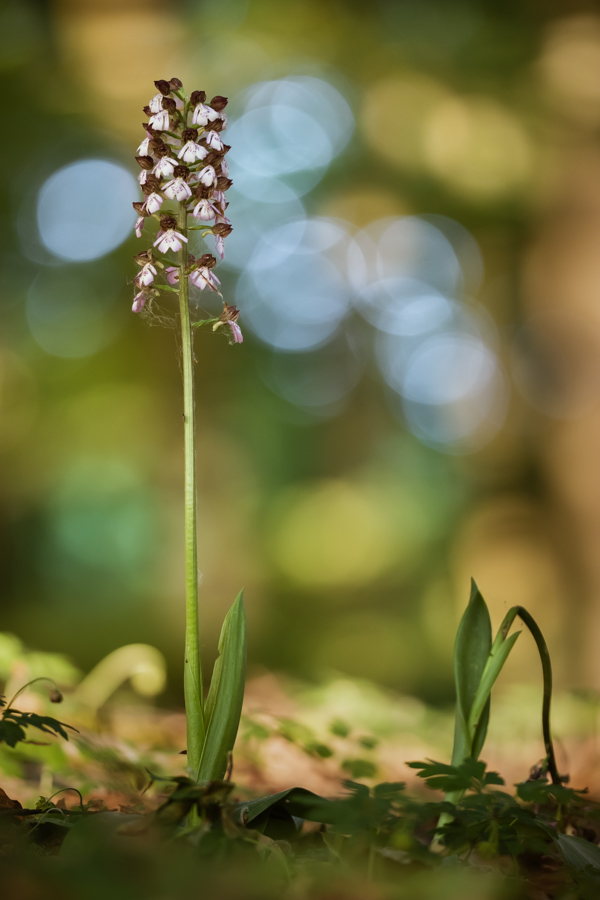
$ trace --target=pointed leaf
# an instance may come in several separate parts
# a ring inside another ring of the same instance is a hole
[[[488,658],[492,646],[491,624],[487,606],[474,581],[472,579],[470,600],[459,627],[456,638],[454,652],[454,666],[456,695],[457,699],[456,706],[455,732],[452,765],[459,765],[466,757],[470,756],[474,745],[479,753],[484,743],[489,715],[489,701],[484,708],[478,722],[478,730],[474,742],[468,730],[469,716]]]
[[[492,688],[499,675],[508,656],[520,634],[519,631],[507,638],[499,632],[490,653],[481,678],[477,692],[471,707],[468,724],[468,732],[474,736],[474,745],[472,749],[473,756],[478,756],[481,751],[481,747],[477,748],[478,728],[479,722],[487,707],[489,716],[489,700]]]
[[[222,629],[219,644],[219,655],[215,663],[210,688],[205,707],[206,735],[198,775],[198,781],[223,779],[227,769],[228,755],[233,749],[239,725],[245,688],[246,654],[246,630],[243,600],[243,592],[240,592],[227,614]]]

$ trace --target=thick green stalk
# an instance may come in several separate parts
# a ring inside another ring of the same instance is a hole
[[[196,514],[195,437],[195,414],[192,329],[190,324],[188,279],[185,271],[188,259],[187,244],[184,243],[179,253],[179,292],[182,344],[182,365],[184,400],[185,505],[185,547],[186,605],[184,686],[187,732],[187,760],[189,769],[195,774],[199,769],[205,735],[202,675],[199,639],[198,612],[198,580]],[[187,212],[184,204],[180,202],[179,219],[179,229],[182,234],[187,235]]]

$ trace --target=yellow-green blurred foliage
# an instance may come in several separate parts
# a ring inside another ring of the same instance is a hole
[[[45,233],[40,191],[56,171],[79,160],[106,159],[137,176],[134,154],[154,79],[178,76],[187,87],[230,96],[230,133],[239,169],[229,211],[234,227],[231,262],[221,270],[224,297],[240,306],[244,343],[233,348],[220,335],[200,334],[196,344],[202,644],[210,665],[224,612],[243,585],[247,602],[250,663],[318,681],[342,672],[442,703],[452,697],[451,654],[455,629],[475,576],[497,624],[509,606],[522,603],[538,619],[551,648],[560,687],[600,687],[597,646],[600,636],[600,18],[584,3],[501,3],[490,0],[293,0],[194,0],[168,4],[142,0],[7,0],[0,8],[0,61],[3,119],[0,246],[0,626],[33,646],[65,653],[84,671],[121,645],[150,643],[168,659],[170,702],[180,702],[183,601],[181,388],[176,334],[131,315],[133,255],[148,243],[129,236],[95,257],[61,258]],[[321,242],[318,255],[301,243],[285,279],[276,281],[272,260],[257,276],[242,241],[273,249],[287,224],[308,220]],[[505,679],[524,682],[540,677],[533,646],[522,636]],[[391,278],[400,294],[405,276],[426,284],[382,312],[369,287]],[[413,298],[428,298],[452,322],[437,332],[429,320],[401,319]],[[271,159],[277,178],[243,163],[251,123],[263,160]],[[287,88],[318,91],[289,127]],[[263,82],[279,82],[282,100],[257,102]],[[444,288],[444,266],[457,264],[453,296]],[[114,221],[130,214],[124,187]],[[315,152],[303,165],[280,162]],[[89,207],[101,206],[102,182]],[[262,201],[278,190],[286,202]]]

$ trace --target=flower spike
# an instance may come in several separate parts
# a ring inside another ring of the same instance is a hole
[[[144,110],[149,120],[143,124],[145,135],[137,149],[136,159],[141,169],[139,179],[144,199],[134,204],[138,216],[135,226],[136,236],[141,237],[147,221],[153,217],[161,221],[151,248],[135,257],[140,269],[133,281],[138,290],[134,299],[134,311],[138,312],[147,307],[150,296],[162,290],[178,292],[183,290],[182,280],[201,291],[208,290],[219,294],[220,281],[213,270],[217,257],[224,258],[226,237],[232,232],[232,224],[225,214],[227,207],[226,192],[232,184],[225,156],[231,147],[223,142],[222,132],[228,127],[225,112],[228,98],[217,94],[208,102],[205,91],[195,90],[187,97],[179,78],[155,80],[155,93]],[[200,231],[204,238],[212,234],[215,241],[215,256],[207,252],[196,261],[187,250],[189,226]],[[242,335],[237,322],[238,310],[225,304],[224,310],[216,325],[227,323],[235,343],[242,343]],[[177,253],[180,264],[166,266],[152,255],[152,247],[160,254]]]

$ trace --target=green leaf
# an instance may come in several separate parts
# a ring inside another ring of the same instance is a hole
[[[347,759],[342,762],[342,768],[350,774],[353,779],[362,778],[371,778],[375,776],[377,771],[377,767],[372,761],[358,758],[359,759]]]
[[[5,743],[14,748],[18,743],[27,739],[25,729],[32,726],[48,734],[54,734],[68,740],[67,727],[76,732],[76,729],[49,716],[41,716],[35,713],[24,712],[9,706],[4,711],[0,720],[0,743]]]
[[[567,787],[563,785],[555,785],[543,780],[535,780],[520,783],[516,785],[518,797],[523,801],[538,804],[536,805],[559,804],[574,804],[579,807],[583,801],[581,795],[586,791],[578,791]]]
[[[504,781],[497,772],[487,771],[485,762],[468,757],[458,766],[449,765],[429,760],[424,762],[408,762],[409,767],[420,770],[418,775],[426,780],[428,787],[448,793],[460,795],[468,790],[480,791],[486,787],[493,785],[503,785]]]
[[[472,753],[477,758],[484,744],[489,716],[489,698],[479,718],[475,735],[470,734],[468,726],[471,709],[481,681],[492,645],[491,623],[487,606],[474,580],[472,580],[470,600],[462,619],[457,633],[454,650],[454,666],[456,697],[455,733],[452,760],[452,765],[458,765]]]
[[[303,788],[292,788],[282,792],[238,804],[234,809],[234,819],[240,823],[254,826],[254,822],[265,813],[274,810],[277,816],[282,811],[286,811],[289,815],[313,821],[329,823],[331,817],[326,814],[332,802]]]
[[[215,663],[210,687],[205,707],[206,735],[197,777],[199,781],[221,780],[226,773],[229,753],[233,750],[240,721],[245,685],[246,657],[246,628],[242,591],[235,600],[224,621],[219,642],[219,655]]]
[[[22,727],[14,722],[4,719],[0,721],[0,743],[5,743],[10,747],[14,748],[16,744],[26,739],[26,734]]]
[[[373,796],[377,798],[388,799],[394,799],[405,790],[405,782],[393,782],[389,783],[385,783],[381,783],[375,786],[373,790]]]
[[[520,633],[516,633],[507,638],[508,631],[516,615],[516,608],[512,608],[508,613],[497,634],[490,651],[474,698],[471,705],[467,725],[467,730],[473,741],[471,751],[474,756],[478,756],[481,751],[486,733],[482,733],[481,746],[478,747],[479,725],[487,706],[489,718],[489,701],[492,688],[499,675],[506,660]]]
[[[351,732],[351,727],[344,721],[340,719],[334,719],[331,723],[329,729],[331,733],[335,735],[340,737],[345,738],[349,736]]]
[[[306,752],[310,754],[314,754],[322,758],[329,758],[333,755],[333,751],[327,745],[317,742],[308,744],[305,748]]]
[[[600,847],[590,842],[578,837],[562,834],[558,834],[555,839],[561,853],[568,867],[577,871],[589,873],[592,872],[600,882]]]

